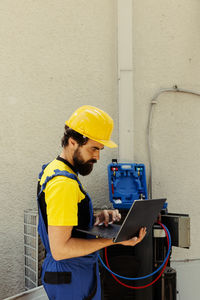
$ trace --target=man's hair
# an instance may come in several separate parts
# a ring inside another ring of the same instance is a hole
[[[68,141],[70,137],[74,139],[79,145],[80,146],[85,145],[89,139],[90,138],[88,138],[77,132],[72,129],[66,125],[65,124],[65,128],[64,135],[61,140],[61,144],[63,148],[64,147],[68,145]]]

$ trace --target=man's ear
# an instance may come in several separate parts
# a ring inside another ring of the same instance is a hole
[[[71,148],[76,149],[77,149],[78,144],[77,141],[70,137],[68,141],[68,144]]]

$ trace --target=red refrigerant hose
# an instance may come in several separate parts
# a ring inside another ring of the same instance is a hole
[[[169,255],[164,266],[163,267],[163,268],[160,274],[150,283],[143,286],[131,286],[124,283],[119,280],[116,276],[111,273],[112,277],[121,285],[131,289],[143,289],[148,287],[152,285],[156,282],[157,282],[159,278],[160,278],[164,271],[167,265],[169,259]],[[107,248],[105,248],[105,259],[107,267],[110,269],[109,263],[108,260],[107,252]],[[165,232],[167,239],[168,247],[169,249],[169,237],[167,232],[164,226],[159,222],[160,226],[161,225]]]

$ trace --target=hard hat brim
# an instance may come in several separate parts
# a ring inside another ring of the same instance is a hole
[[[117,148],[118,146],[116,143],[110,140],[109,141],[107,140],[101,140],[95,139],[86,135],[85,136],[92,140],[100,143],[101,144],[102,144],[107,147],[112,148]]]
[[[102,144],[107,147],[112,148],[116,148],[119,146],[116,143],[110,140],[102,140],[96,139],[84,133],[80,130],[79,130],[72,128],[72,125],[71,127],[68,121],[67,121],[64,123],[72,129],[85,136],[92,140],[93,140]]]
[[[102,144],[107,147],[112,148],[116,148],[119,146],[114,142],[110,140],[110,141],[94,140]]]

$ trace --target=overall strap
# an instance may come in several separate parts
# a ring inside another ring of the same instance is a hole
[[[40,181],[45,169],[48,165],[50,163],[46,163],[48,164],[44,164],[42,167],[42,171],[39,173],[38,180]]]
[[[70,178],[77,181],[81,187],[81,191],[83,191],[82,185],[81,184],[77,177],[73,174],[66,171],[62,171],[58,169],[56,169],[55,171],[54,169],[54,174],[50,176],[47,176],[44,183],[42,185],[39,193],[38,195],[39,197],[42,192],[43,192],[46,187],[47,183],[52,179],[57,176],[64,176],[68,178]],[[40,176],[41,173],[42,173],[43,176],[43,172],[42,172],[38,175]],[[84,194],[86,194],[85,191]]]

